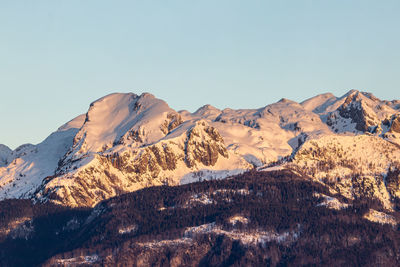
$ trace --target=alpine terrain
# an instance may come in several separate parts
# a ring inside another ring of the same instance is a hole
[[[299,103],[285,99],[258,109],[220,109],[206,104],[193,113],[174,110],[165,102],[150,94],[118,93],[105,96],[91,103],[87,112],[66,123],[37,145],[25,144],[13,150],[0,144],[0,266],[74,266],[78,265],[99,266],[132,265],[136,266],[163,265],[167,266],[288,265],[372,265],[398,266],[400,262],[399,226],[400,216],[400,100],[381,100],[369,93],[352,90],[339,98],[329,93],[316,96]],[[16,259],[19,252],[25,258]]]

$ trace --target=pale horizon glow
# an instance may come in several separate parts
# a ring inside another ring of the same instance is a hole
[[[115,1],[93,0],[79,1],[23,0],[19,1],[5,0],[0,2],[0,112],[0,143],[13,149],[24,143],[38,144],[64,123],[87,111],[90,103],[101,97],[114,92],[150,93],[167,102],[173,109],[194,111],[205,104],[210,104],[218,108],[259,108],[285,98],[300,102],[318,94],[330,92],[340,97],[351,89],[370,92],[380,99],[400,99],[400,37],[398,33],[400,25],[400,1],[389,0],[381,2],[366,0],[313,1],[309,0],[271,1],[206,0],[202,1]]]

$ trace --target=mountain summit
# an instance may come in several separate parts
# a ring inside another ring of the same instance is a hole
[[[39,201],[49,201],[68,206],[93,206],[102,200],[153,185],[174,185],[208,179],[222,178],[254,168],[264,169],[269,166],[283,164],[281,168],[301,169],[322,182],[327,180],[328,171],[313,174],[321,162],[336,162],[334,170],[336,177],[344,177],[357,168],[362,175],[376,175],[364,164],[379,164],[379,170],[384,174],[393,166],[398,164],[400,139],[400,101],[383,101],[368,93],[353,90],[339,98],[329,93],[316,96],[300,103],[285,99],[258,109],[228,109],[220,110],[207,104],[193,113],[173,110],[167,103],[148,93],[138,95],[131,93],[124,94],[118,93],[108,95],[93,102],[86,113],[79,116],[61,127],[38,145],[24,145],[13,151],[4,146],[0,146],[0,199],[15,198],[27,198]],[[349,150],[353,144],[366,144],[349,157],[329,148],[330,143]],[[374,183],[379,189],[379,198],[390,206],[391,193],[381,183]],[[332,189],[354,194],[349,184],[341,186],[336,182]],[[391,155],[383,158],[371,150],[384,152],[390,149]],[[331,153],[320,154],[318,160],[314,153],[319,150]],[[376,144],[375,148],[367,147],[371,143]],[[362,164],[362,169],[356,164]]]

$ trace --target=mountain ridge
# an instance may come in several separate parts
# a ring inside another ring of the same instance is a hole
[[[296,168],[296,155],[303,145],[312,141],[323,147],[328,143],[322,140],[336,138],[342,142],[349,142],[339,136],[364,136],[367,141],[373,136],[381,140],[378,145],[400,144],[400,118],[397,101],[383,101],[368,93],[352,90],[339,98],[330,93],[321,94],[299,103],[284,99],[257,109],[219,109],[207,104],[192,113],[185,111],[175,111],[164,101],[151,94],[117,93],[107,95],[91,103],[88,112],[77,117],[64,125],[38,145],[25,145],[11,152],[4,148],[0,154],[0,199],[15,198],[30,198],[39,201],[54,201],[59,204],[74,206],[92,206],[104,199],[153,185],[188,183],[202,179],[223,178],[255,167],[260,168],[276,164],[284,159],[291,161],[286,167]],[[396,165],[395,159],[386,158],[382,170],[387,171],[387,166]]]

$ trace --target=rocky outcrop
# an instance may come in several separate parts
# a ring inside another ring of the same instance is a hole
[[[351,122],[356,124],[355,128],[359,131],[360,131],[364,132],[368,130],[368,127],[372,126],[374,124],[373,119],[374,118],[369,118],[369,116],[363,108],[362,104],[357,97],[357,94],[353,95],[351,95],[347,97],[343,105],[338,108],[339,114],[342,117],[347,119],[351,119]]]
[[[228,153],[226,149],[224,144],[223,139],[219,133],[214,127],[208,126],[206,122],[202,121],[197,122],[195,127],[194,127],[188,131],[187,138],[185,142],[185,161],[186,165],[190,168],[195,167],[197,163],[201,163],[206,166],[214,166],[220,156],[228,158]]]
[[[386,101],[382,101],[369,93],[352,90],[340,98],[336,98],[328,97],[326,101],[321,104],[318,100],[323,98],[318,96],[305,102],[304,104],[306,108],[313,108],[316,104],[320,105],[315,110],[333,131],[339,133],[346,133],[350,132],[358,134],[363,133],[371,134],[379,136],[385,133],[387,121],[396,111],[391,102]]]
[[[117,152],[99,153],[88,156],[76,161],[64,162],[58,174],[47,178],[36,194],[36,198],[41,201],[50,200],[60,204],[72,206],[92,206],[105,199],[127,192],[133,191],[153,185],[178,184],[182,175],[195,171],[199,168],[215,166],[220,158],[228,158],[228,153],[224,144],[223,139],[217,130],[209,125],[204,121],[198,121],[193,126],[188,128],[180,135],[170,140],[164,140],[152,145],[137,148],[125,149]],[[83,161],[89,161],[81,167]]]
[[[400,133],[400,115],[396,116],[394,116],[391,122],[390,128],[390,132],[399,133]]]
[[[378,137],[365,135],[355,136],[326,136],[320,139],[306,141],[296,154],[292,162],[288,164],[288,168],[292,168],[299,172],[307,175],[327,185],[333,190],[350,199],[367,199],[379,201],[387,210],[392,210],[395,205],[391,196],[400,194],[399,188],[397,186],[397,176],[393,174],[388,179],[385,174],[394,166],[400,166],[400,151],[397,146]]]

